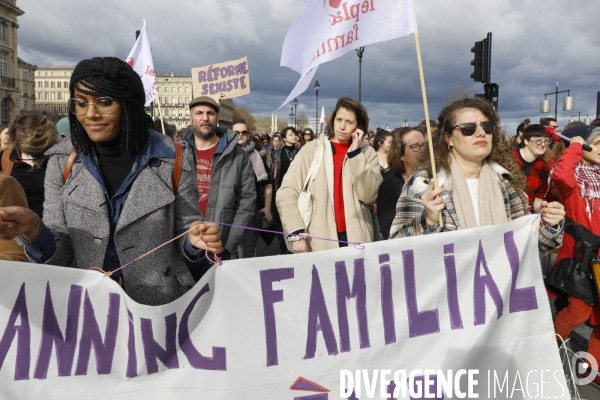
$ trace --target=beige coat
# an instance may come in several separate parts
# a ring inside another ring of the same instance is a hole
[[[311,141],[303,147],[291,164],[276,195],[276,204],[285,232],[294,232],[304,228],[309,235],[338,240],[333,203],[333,179],[334,171],[332,145],[323,134],[319,139]],[[373,222],[369,205],[375,203],[382,178],[377,153],[364,141],[361,145],[361,153],[353,158],[345,157],[342,173],[345,213],[348,241],[366,243],[373,241]],[[298,199],[313,158],[323,145],[325,150],[323,162],[309,188],[312,194],[312,216],[308,227],[305,227],[298,208]],[[337,242],[333,242],[309,238],[307,241],[310,251],[320,251],[339,247]]]

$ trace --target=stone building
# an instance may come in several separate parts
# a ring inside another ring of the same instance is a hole
[[[31,110],[34,106],[34,101],[31,96],[33,92],[31,86],[31,76],[33,71],[35,71],[35,65],[30,64],[18,59],[18,39],[17,30],[19,26],[16,19],[25,13],[17,7],[16,0],[0,0],[0,124],[5,125],[9,123],[23,110]]]
[[[49,67],[38,67],[35,73],[35,100],[37,111],[44,113],[55,123],[62,118],[67,117],[68,113],[67,103],[69,98],[69,83],[71,75],[75,66],[51,66]]]
[[[176,74],[172,72],[167,74],[157,75],[158,100],[161,106],[164,122],[175,125],[178,130],[188,126],[190,122],[190,115],[189,104],[193,97],[193,89],[192,78],[186,74]],[[221,107],[219,115],[219,126],[225,128],[232,127],[234,103],[230,99],[226,99],[221,103]],[[159,117],[159,108],[156,99],[153,111],[155,117]]]
[[[25,111],[31,111],[36,110],[35,105],[35,84],[34,77],[37,66],[26,62],[19,58],[17,58],[18,64],[18,73],[16,79],[16,86],[21,89],[21,99],[20,110]]]

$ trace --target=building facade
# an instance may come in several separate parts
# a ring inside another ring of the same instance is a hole
[[[0,0],[0,124],[7,125],[22,111],[34,109],[34,100],[31,96],[32,92],[31,81],[32,72],[35,71],[35,65],[26,63],[18,58],[18,37],[17,30],[19,26],[17,20],[24,12],[17,7],[16,0]]]
[[[17,88],[21,88],[21,100],[20,109],[23,111],[31,111],[36,110],[35,103],[35,73],[37,66],[26,62],[18,58],[18,74],[16,79],[17,83]]]
[[[67,117],[68,113],[67,103],[69,98],[69,83],[71,75],[75,66],[52,66],[50,67],[38,67],[35,73],[35,101],[37,111],[45,114],[51,120],[55,123],[62,118]]]
[[[167,74],[157,75],[156,79],[157,83],[158,96],[154,103],[154,108],[153,110],[155,118],[159,118],[161,110],[164,122],[177,126],[177,130],[187,127],[190,123],[190,115],[189,104],[193,97],[193,89],[192,78],[186,74],[176,74],[172,72]],[[229,99],[222,100],[219,116],[219,127],[228,128],[232,126],[233,116],[233,102]],[[160,102],[160,110],[156,101]]]

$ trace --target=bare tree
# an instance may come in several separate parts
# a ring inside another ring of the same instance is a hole
[[[247,128],[251,131],[256,131],[256,121],[251,111],[241,106],[237,106],[234,102],[233,115],[233,121],[238,119],[242,119],[246,121]]]
[[[465,86],[461,85],[457,85],[453,90],[448,96],[446,96],[444,100],[446,104],[450,104],[455,101],[461,99],[473,97],[475,93],[465,87]]]

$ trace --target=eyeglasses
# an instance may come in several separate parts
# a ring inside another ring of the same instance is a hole
[[[87,114],[88,108],[91,104],[94,106],[96,111],[100,114],[109,114],[115,112],[115,107],[116,101],[109,97],[98,97],[95,103],[87,102],[81,99],[75,98],[70,98],[68,101],[68,107],[70,112],[74,114],[79,116]]]
[[[531,139],[529,140],[539,146],[546,146],[550,144],[550,139],[548,138],[541,138],[537,139]]]
[[[493,134],[496,129],[496,122],[483,122],[479,124],[471,123],[464,123],[455,125],[452,129],[459,129],[462,135],[467,136],[471,136],[475,133],[478,126],[480,126],[486,134]]]
[[[311,136],[311,133],[310,132],[306,132],[305,131],[304,136],[308,136],[306,135]]]
[[[238,134],[243,135],[248,135],[249,133],[249,131],[245,130],[243,131],[234,131]]]
[[[428,143],[424,143],[420,144],[417,143],[409,146],[406,146],[411,149],[414,152],[418,152],[422,149],[424,149],[427,144]]]

